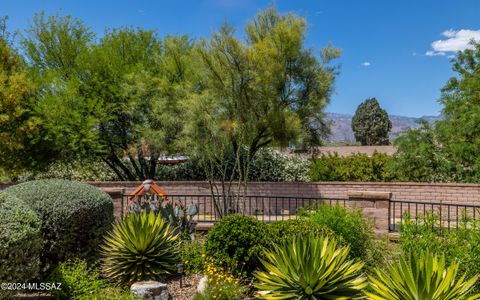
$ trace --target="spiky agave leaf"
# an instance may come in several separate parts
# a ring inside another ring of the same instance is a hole
[[[261,261],[266,271],[259,271],[254,274],[259,281],[255,286],[258,290],[257,297],[263,299],[350,299],[361,294],[361,290],[367,285],[366,278],[359,274],[364,264],[347,259],[349,251],[348,247],[339,248],[334,240],[311,235],[303,238],[299,237],[282,246],[276,246],[274,250],[266,253],[266,258]]]
[[[102,268],[107,277],[111,279],[119,285],[123,285],[132,282],[146,280],[157,280],[175,272],[177,264],[179,260],[179,235],[175,233],[174,229],[159,214],[152,212],[144,212],[140,214],[131,213],[114,225],[113,229],[109,232],[105,238],[105,242],[101,247],[102,257]]]
[[[465,299],[480,299],[480,294],[468,296],[477,281],[478,275],[466,281],[466,274],[457,279],[458,266],[458,262],[453,262],[450,266],[446,267],[444,257],[438,257],[428,252],[417,255],[411,253],[407,259],[403,258],[397,263],[392,265],[387,272],[379,269],[375,270],[375,276],[369,276],[372,292],[365,293],[369,299],[378,300],[442,300]]]

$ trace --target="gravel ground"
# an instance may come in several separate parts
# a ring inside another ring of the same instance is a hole
[[[173,279],[167,282],[169,292],[174,300],[191,300],[196,292],[197,287],[198,283],[203,276],[200,274],[196,274],[192,275],[183,277],[183,286],[184,287],[180,288],[180,278]]]

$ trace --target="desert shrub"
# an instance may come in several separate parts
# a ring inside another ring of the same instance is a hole
[[[241,283],[241,279],[233,275],[228,271],[216,265],[211,259],[207,259],[205,265],[204,273],[207,279],[203,290],[196,293],[193,299],[196,300],[238,300],[243,299],[248,290],[248,288]]]
[[[280,245],[291,242],[295,238],[298,236],[303,237],[312,236],[328,236],[336,238],[334,232],[329,228],[325,226],[319,224],[309,219],[301,218],[299,219],[294,219],[283,221],[279,221],[268,224],[268,237],[272,244],[276,244]]]
[[[312,181],[369,181],[373,182],[380,181],[390,181],[395,177],[386,169],[391,157],[385,154],[375,152],[371,157],[365,154],[360,154],[360,153],[345,157],[341,157],[336,154],[332,154],[324,155],[314,158],[310,166],[310,176]]]
[[[459,267],[459,271],[463,273],[465,272],[470,276],[480,274],[480,232],[477,225],[467,219],[463,220],[458,228],[448,231],[440,228],[437,215],[432,214],[428,214],[416,220],[411,219],[407,214],[401,225],[401,231],[399,243],[401,249],[404,255],[408,255],[411,253],[429,252],[444,256],[447,264],[451,264],[456,261],[460,262]],[[480,288],[477,283],[476,290]]]
[[[250,168],[249,179],[253,181],[272,181],[301,182],[310,181],[309,170],[310,161],[304,158],[295,156],[289,156],[281,154],[270,148],[260,149],[253,159]]]
[[[291,242],[281,246],[275,246],[273,251],[268,251],[265,258],[262,262],[265,271],[259,271],[254,274],[259,281],[255,286],[258,290],[257,297],[262,299],[352,299],[361,295],[361,290],[367,286],[366,278],[361,276],[361,271],[363,263],[348,259],[349,253],[349,247],[338,247],[336,241],[312,235],[306,238],[299,236],[295,237]]]
[[[98,255],[98,247],[106,231],[110,228],[113,221],[113,204],[109,195],[95,187],[77,182],[54,179],[33,181],[20,184],[8,188],[4,192],[16,196],[22,200],[34,211],[41,220],[41,231],[43,242],[41,261],[41,272],[45,273],[60,262],[74,257],[92,259]]]
[[[156,172],[156,177],[166,181],[178,181],[201,180],[205,180],[206,178],[205,172],[200,163],[199,160],[194,157],[184,162],[177,164],[158,165]]]
[[[423,252],[415,253],[411,252],[406,258],[404,257],[398,262],[391,265],[387,271],[383,270],[376,270],[375,275],[369,276],[372,292],[365,292],[368,299],[409,300],[443,300],[470,299],[480,299],[480,294],[473,295],[469,295],[472,291],[475,284],[478,279],[478,274],[468,279],[463,275],[458,276],[459,264],[456,260],[447,266],[444,256],[437,257],[429,252]]]
[[[267,225],[260,221],[248,216],[238,215],[234,214],[226,217],[215,224],[207,235],[205,245],[206,256],[213,258],[218,265],[233,271],[245,273],[247,276],[251,274],[257,266],[259,262],[259,256],[268,243],[267,232]]]
[[[186,275],[195,274],[200,273],[204,268],[205,256],[204,243],[198,240],[191,241],[183,240],[181,247],[181,258],[184,265],[184,271]]]
[[[387,254],[386,243],[376,240],[375,237],[373,222],[363,216],[362,212],[358,209],[348,209],[339,205],[320,205],[313,210],[305,212],[306,216],[312,221],[320,225],[328,228],[332,230],[336,236],[341,237],[345,244],[350,246],[350,258],[359,258],[365,262],[368,268],[372,267],[377,264],[381,263]]]
[[[172,274],[176,273],[177,265],[180,261],[179,248],[179,242],[180,236],[170,224],[158,214],[153,212],[145,212],[141,213],[130,213],[119,222],[115,224],[112,230],[106,235],[104,244],[101,245],[102,253],[102,268],[106,276],[118,285],[125,285],[134,282],[148,280],[161,280]]]
[[[48,278],[46,282],[61,283],[61,290],[53,289],[51,292],[54,297],[58,299],[78,299],[84,297],[90,296],[98,291],[107,287],[107,283],[100,278],[99,270],[94,266],[89,266],[85,260],[77,259],[70,260],[61,263],[56,267]]]
[[[27,282],[35,277],[39,274],[40,260],[39,258],[42,245],[40,230],[40,221],[34,212],[24,203],[14,196],[0,191],[0,282]],[[2,295],[0,290],[0,299]]]
[[[249,180],[254,181],[310,181],[309,172],[310,161],[304,158],[293,156],[289,156],[281,154],[270,148],[265,148],[258,151],[251,162],[249,173]],[[205,172],[197,158],[193,157],[185,162],[173,165],[159,165],[157,169],[157,177],[163,180],[181,181],[190,180],[205,180],[206,176]],[[215,174],[215,178],[221,178],[221,174]]]
[[[142,300],[141,298],[137,296],[132,294],[128,288],[124,289],[119,288],[115,287],[106,287],[106,288],[98,290],[91,294],[87,295],[83,295],[78,298],[78,300],[93,300],[91,299],[100,300]]]
[[[118,176],[113,171],[106,163],[100,160],[90,159],[84,159],[80,160],[77,160],[65,162],[61,161],[57,161],[51,165],[45,170],[34,172],[29,171],[19,175],[15,180],[22,182],[44,179],[60,179],[82,181],[109,181],[118,180]]]

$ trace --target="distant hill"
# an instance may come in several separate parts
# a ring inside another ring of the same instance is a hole
[[[333,142],[349,142],[347,143],[355,142],[354,134],[351,128],[351,121],[353,116],[348,114],[331,113],[327,113],[327,117],[331,123],[331,134],[328,139],[328,141]],[[390,119],[392,122],[392,129],[390,135],[390,140],[392,141],[408,128],[414,128],[418,127],[417,120],[424,119],[431,123],[435,121],[440,119],[440,116],[424,116],[419,118],[402,116],[393,115],[389,115]]]

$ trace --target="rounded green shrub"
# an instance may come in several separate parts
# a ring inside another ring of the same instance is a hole
[[[206,255],[214,259],[215,263],[225,267],[235,272],[244,273],[250,276],[259,264],[259,256],[262,252],[269,242],[267,235],[267,225],[252,217],[234,214],[226,217],[215,224],[206,237],[205,248]]]
[[[373,222],[369,219],[364,217],[361,211],[357,209],[348,209],[339,205],[330,206],[325,204],[317,207],[312,212],[305,212],[310,220],[319,225],[327,227],[333,231],[335,235],[343,240],[343,244],[350,246],[350,258],[359,258],[366,263],[366,267],[369,268],[381,263],[385,258],[387,250],[382,241],[376,240],[374,230]]]
[[[94,259],[98,254],[98,249],[104,235],[111,227],[113,220],[113,202],[109,195],[93,186],[73,181],[52,179],[46,180],[31,181],[13,186],[5,190],[6,193],[16,196],[23,201],[35,212],[42,222],[41,231],[43,242],[43,246],[41,258],[41,273],[46,274],[60,262],[72,258],[79,258]]]
[[[26,282],[37,277],[39,272],[40,260],[40,254],[42,243],[40,231],[40,220],[30,208],[15,196],[8,194],[4,192],[0,192],[0,282]]]
[[[273,244],[282,245],[291,242],[295,238],[299,236],[304,237],[312,235],[313,236],[327,236],[334,237],[337,239],[344,240],[340,237],[337,238],[332,230],[326,226],[316,223],[309,219],[300,218],[302,219],[294,219],[283,221],[279,221],[268,224],[268,237]]]

